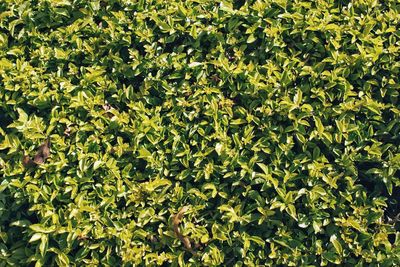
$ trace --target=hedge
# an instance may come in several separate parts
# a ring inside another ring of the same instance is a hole
[[[400,102],[400,3],[396,0],[293,0],[220,1],[112,0],[108,1],[68,0],[2,0],[0,6],[0,266],[378,266],[400,265]]]

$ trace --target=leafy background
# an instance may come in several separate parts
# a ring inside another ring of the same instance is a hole
[[[399,78],[400,62],[400,4],[395,0],[288,1],[284,0],[229,1],[194,0],[190,1],[136,0],[118,1],[2,0],[0,7],[0,266],[98,266],[177,265],[202,266],[285,265],[296,266],[353,265],[392,266],[400,263],[400,226],[399,222],[400,164]],[[179,227],[184,235],[200,246],[193,255],[186,250],[172,229],[171,219],[184,205],[189,207]],[[32,156],[48,136],[51,141],[51,155],[44,164],[29,168],[22,165],[23,154]]]

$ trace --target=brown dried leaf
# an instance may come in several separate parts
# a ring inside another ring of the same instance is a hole
[[[39,147],[33,161],[37,164],[43,164],[45,161],[50,155],[50,140],[48,137],[45,142],[41,145]]]
[[[182,219],[184,214],[189,208],[188,206],[183,206],[175,216],[173,216],[173,229],[175,234],[180,240],[186,249],[193,254],[196,254],[192,247],[191,243],[188,237],[182,235],[179,228],[179,225]]]
[[[36,165],[36,164],[28,155],[24,155],[22,161],[23,166],[26,167],[32,167]]]

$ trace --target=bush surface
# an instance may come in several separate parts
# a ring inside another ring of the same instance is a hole
[[[394,266],[400,264],[400,149],[399,91],[400,59],[400,4],[397,0],[311,1],[266,0],[248,1],[172,1],[2,0],[0,7],[0,266],[323,266],[336,264],[342,266]],[[49,136],[50,154],[47,159],[45,141]]]

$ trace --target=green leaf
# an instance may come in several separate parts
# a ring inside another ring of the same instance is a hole
[[[139,154],[138,158],[148,158],[152,156],[151,152],[146,149],[146,148],[143,147],[139,149]]]
[[[324,133],[325,128],[322,123],[320,118],[318,117],[314,117],[314,119],[317,131],[320,136]]]
[[[342,255],[343,251],[343,249],[340,243],[337,239],[336,235],[332,235],[330,238],[330,242],[332,243],[335,248],[337,253],[340,255]]]
[[[49,227],[45,227],[39,224],[33,224],[28,227],[35,232],[40,233],[51,233],[55,231],[57,226],[53,225]]]
[[[246,42],[249,44],[255,42],[257,40],[255,36],[252,34],[250,35],[249,35]]]

